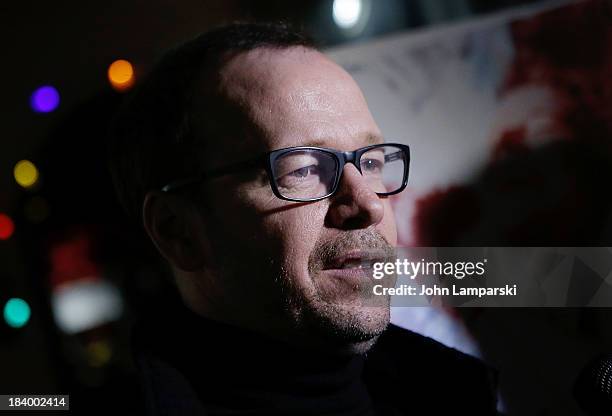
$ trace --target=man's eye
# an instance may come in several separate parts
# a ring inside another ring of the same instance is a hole
[[[318,165],[311,165],[294,170],[282,176],[277,179],[278,185],[283,188],[289,189],[298,187],[311,186],[319,182],[320,169]]]
[[[361,165],[362,172],[367,173],[374,174],[378,174],[382,172],[384,165],[385,164],[381,161],[376,159],[364,159],[366,160],[362,160]]]
[[[298,178],[304,178],[308,176],[309,175],[318,174],[318,166],[314,165],[310,165],[310,166],[305,167],[295,170],[288,175]]]

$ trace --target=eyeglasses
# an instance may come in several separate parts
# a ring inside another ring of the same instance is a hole
[[[369,146],[352,151],[345,152],[327,148],[305,146],[288,148],[271,151],[257,158],[206,172],[194,177],[170,183],[162,188],[162,192],[170,192],[199,182],[253,168],[263,166],[267,171],[273,193],[280,199],[295,202],[311,202],[324,199],[334,194],[339,185],[344,167],[347,163],[353,164],[365,179],[371,190],[382,197],[396,194],[404,190],[408,180],[410,157],[410,146],[394,143],[386,143]]]

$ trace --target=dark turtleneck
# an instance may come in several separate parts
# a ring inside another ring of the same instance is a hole
[[[367,355],[333,355],[295,346],[260,334],[198,316],[178,302],[169,302],[137,326],[133,337],[135,358],[141,372],[148,415],[313,415],[322,416],[419,415],[427,409],[435,410],[442,396],[449,401],[440,408],[453,414],[460,409],[463,401],[474,414],[494,414],[494,403],[483,366],[473,359],[416,334],[391,326]],[[454,378],[472,384],[466,389],[439,372],[441,368]],[[454,391],[443,391],[448,384]]]
[[[190,386],[207,415],[318,415],[365,416],[374,415],[371,401],[362,377],[364,359],[362,355],[333,355],[293,346],[261,334],[201,317],[181,305],[173,304],[170,310],[164,309],[163,314],[157,314],[139,327],[135,337],[137,354],[154,360],[154,367],[174,373],[175,369]]]

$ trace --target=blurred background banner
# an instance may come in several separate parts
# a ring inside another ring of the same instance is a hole
[[[130,350],[130,329],[138,317],[155,308],[160,297],[174,290],[168,270],[139,226],[130,222],[117,203],[106,163],[106,131],[114,112],[165,50],[219,24],[237,20],[286,20],[305,30],[358,81],[387,140],[410,144],[413,156],[408,190],[394,198],[401,247],[609,247],[612,240],[612,194],[606,191],[612,181],[612,38],[610,1],[466,0],[315,0],[306,2],[229,0],[169,2],[157,1],[56,2],[35,4],[12,2],[0,6],[0,27],[5,45],[2,68],[3,88],[0,163],[0,301],[3,320],[0,324],[0,393],[70,393],[71,411],[106,415],[120,400],[128,411],[137,408],[136,381]],[[510,414],[578,414],[566,391],[579,368],[595,353],[612,347],[609,309],[463,309],[415,307],[393,309],[392,321],[480,357],[501,370],[501,394]],[[105,404],[97,400],[102,396],[116,399]],[[610,282],[610,270],[599,277]]]
[[[577,170],[579,161],[567,167],[563,145],[554,146],[554,141],[597,141],[610,137],[612,121],[611,100],[612,47],[609,15],[604,2],[579,2],[563,6],[554,2],[520,8],[488,18],[392,36],[359,45],[331,49],[331,56],[351,73],[363,90],[374,115],[387,139],[410,144],[412,151],[410,189],[394,198],[400,226],[400,240],[403,245],[425,244],[476,243],[483,240],[510,241],[523,245],[536,238],[557,242],[579,238],[565,212],[557,205],[567,197],[590,197],[587,190],[573,190],[564,176]],[[556,234],[547,236],[542,223],[521,234],[522,221],[558,222]],[[446,203],[455,215],[432,215],[433,209]],[[518,162],[511,158],[530,151],[534,154]]]

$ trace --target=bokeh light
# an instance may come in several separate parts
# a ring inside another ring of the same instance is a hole
[[[12,235],[14,231],[14,224],[12,220],[8,215],[0,213],[0,240],[5,240],[9,239]]]
[[[14,328],[20,328],[26,325],[30,318],[31,312],[30,308],[27,302],[20,298],[11,298],[6,302],[4,309],[4,318],[6,323],[10,326]]]
[[[348,29],[356,26],[360,19],[362,14],[363,5],[361,0],[334,0],[333,5],[333,18],[335,23],[340,27],[344,29]]]
[[[121,59],[115,61],[109,66],[108,71],[108,78],[111,84],[114,89],[120,91],[124,91],[132,87],[134,84],[135,79],[133,66],[130,62],[126,60]]]
[[[43,113],[47,113],[53,111],[58,107],[60,100],[59,92],[52,86],[47,85],[40,87],[33,92],[30,99],[30,104],[32,109],[36,112]]]
[[[14,177],[16,182],[21,186],[25,188],[29,188],[35,185],[38,180],[39,176],[38,170],[34,164],[30,161],[26,160],[21,160],[15,165],[14,170]]]

